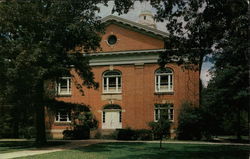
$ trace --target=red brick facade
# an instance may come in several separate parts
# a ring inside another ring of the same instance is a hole
[[[172,129],[174,130],[177,126],[178,116],[181,105],[183,102],[188,101],[198,104],[199,100],[199,71],[184,70],[182,67],[174,63],[168,64],[166,67],[173,69],[173,92],[163,93],[156,93],[155,88],[155,72],[160,66],[156,63],[144,63],[141,61],[135,63],[111,64],[93,65],[92,70],[95,76],[95,81],[99,83],[99,87],[97,90],[84,88],[84,97],[82,94],[76,87],[75,83],[81,83],[81,81],[76,75],[71,81],[71,95],[64,97],[58,97],[58,99],[67,102],[83,104],[89,105],[92,113],[98,121],[98,129],[102,131],[102,117],[103,107],[108,104],[117,104],[121,107],[122,113],[121,121],[123,129],[129,127],[133,129],[148,129],[148,122],[154,121],[154,114],[155,104],[172,103],[174,107],[174,117]],[[106,34],[104,34],[101,43],[102,50],[99,52],[117,52],[117,55],[121,51],[149,50],[164,49],[164,41],[154,37],[114,24],[109,24],[106,29]],[[107,94],[103,93],[103,73],[108,70],[117,70],[121,72],[121,93]],[[48,128],[52,134],[54,133],[54,137],[60,137],[55,135],[57,132],[62,133],[58,130],[63,130],[70,127],[62,124],[54,124],[53,119],[54,121],[54,116],[50,121]],[[114,46],[107,43],[107,38],[111,35],[115,35],[117,38],[117,42]],[[73,69],[71,73],[75,75]],[[119,58],[122,62],[122,56]],[[96,55],[100,53],[92,53]]]

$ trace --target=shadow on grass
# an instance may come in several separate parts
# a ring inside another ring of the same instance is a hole
[[[58,141],[48,142],[44,145],[42,146],[38,146],[40,147],[36,146],[36,145],[34,141],[0,141],[0,153],[3,153],[17,151],[31,149],[39,148],[40,149],[44,149],[42,148],[46,149],[53,148],[53,147],[63,145],[67,143],[68,142],[62,142]]]
[[[195,144],[197,145],[191,144],[163,144],[163,149],[159,149],[159,144],[135,143],[100,143],[102,144],[97,144],[86,147],[81,147],[73,150],[85,152],[100,153],[98,154],[107,153],[112,157],[118,159],[202,159],[215,159],[213,158],[220,159],[247,159],[249,154],[250,146],[239,146],[217,145],[201,145]]]

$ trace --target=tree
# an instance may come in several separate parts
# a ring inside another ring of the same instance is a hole
[[[166,26],[169,32],[169,37],[165,39],[165,42],[167,51],[161,55],[159,62],[162,67],[171,62],[170,55],[177,55],[181,57],[185,57],[189,59],[188,61],[180,60],[179,64],[197,64],[201,67],[203,58],[206,54],[211,53],[215,59],[215,67],[213,71],[214,77],[209,87],[213,87],[213,93],[218,96],[213,95],[213,105],[216,105],[222,109],[237,113],[238,123],[237,121],[238,129],[237,135],[240,139],[240,115],[242,111],[248,112],[248,119],[249,117],[249,81],[249,56],[249,18],[249,0],[222,0],[218,1],[210,0],[190,0],[186,1],[180,0],[170,0],[166,1],[150,1],[151,5],[155,8],[157,12],[155,18],[159,21],[167,20]],[[126,12],[130,9],[121,5],[114,7],[114,11],[121,13]],[[125,0],[122,4],[129,6],[131,1]],[[219,116],[223,116],[222,114],[218,114]],[[210,98],[205,100],[211,100]]]
[[[94,76],[88,63],[88,59],[81,54],[76,48],[78,46],[83,46],[82,49],[85,53],[97,49],[101,39],[99,34],[103,32],[103,28],[98,17],[95,16],[95,13],[98,9],[97,4],[102,1],[92,1],[66,0],[62,1],[40,0],[15,0],[11,1],[2,1],[0,4],[0,41],[1,85],[0,89],[5,101],[15,108],[17,121],[20,113],[24,110],[35,110],[36,140],[37,144],[42,144],[46,143],[44,112],[44,107],[47,103],[45,82],[49,80],[54,81],[61,76],[70,75],[70,71],[74,70],[77,75],[83,79],[83,84],[89,87],[97,88],[98,84],[94,80]]]
[[[152,131],[154,139],[160,139],[160,149],[162,149],[162,142],[163,138],[169,138],[170,136],[170,129],[171,123],[168,118],[169,117],[167,109],[168,110],[172,104],[164,104],[164,107],[166,107],[165,111],[161,111],[160,113],[160,117],[157,122],[153,121],[148,123],[148,124]]]

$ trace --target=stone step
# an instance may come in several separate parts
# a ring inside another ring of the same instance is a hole
[[[102,135],[109,135],[115,132],[117,130],[115,129],[102,129],[101,132]]]

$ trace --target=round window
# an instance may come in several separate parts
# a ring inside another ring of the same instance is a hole
[[[110,35],[108,38],[108,44],[110,45],[114,45],[117,41],[117,37],[114,35]]]

